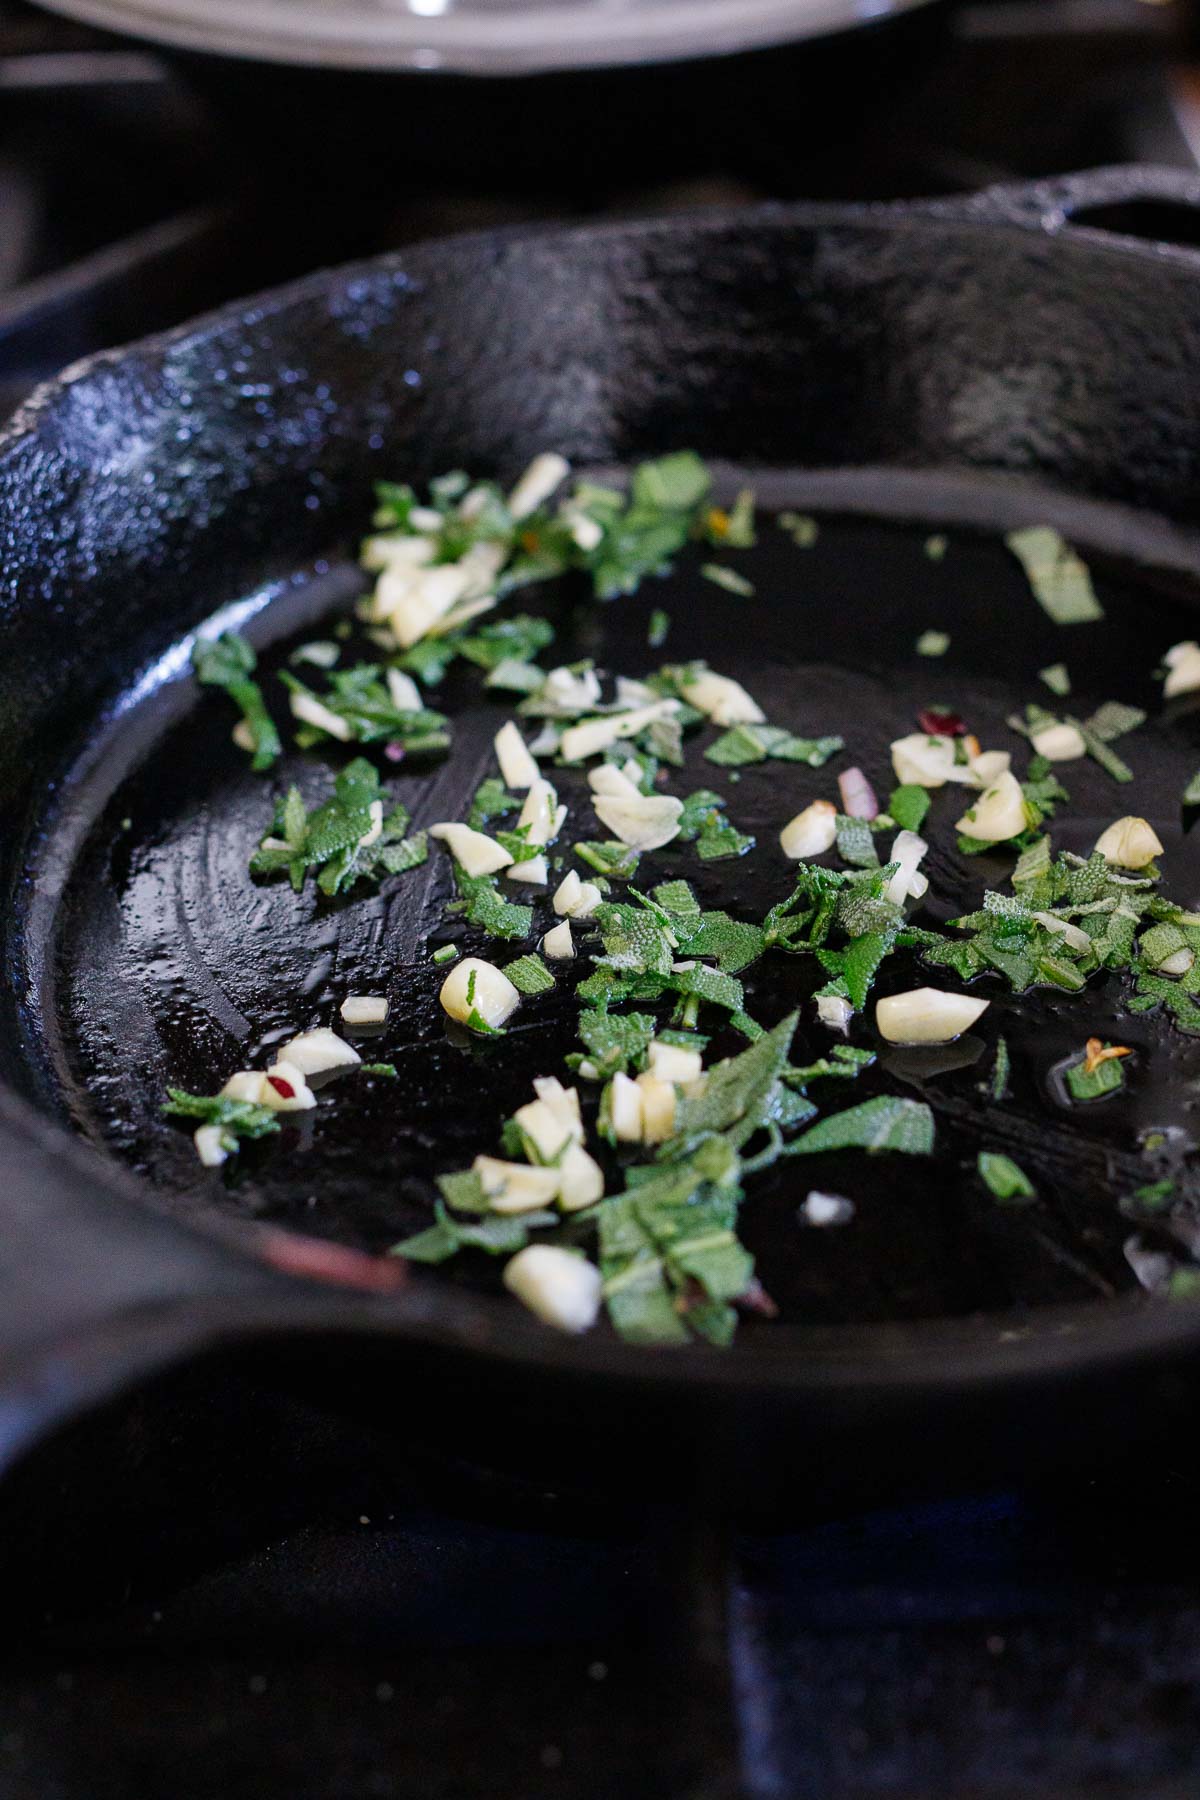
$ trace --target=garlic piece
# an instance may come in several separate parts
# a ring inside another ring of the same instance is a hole
[[[371,822],[367,832],[358,841],[358,848],[366,848],[373,844],[381,837],[383,828],[383,800],[374,800],[369,803],[368,814]]]
[[[600,680],[592,668],[579,671],[561,665],[548,673],[542,685],[526,704],[526,710],[558,718],[577,716],[595,707],[600,702],[601,688]]]
[[[214,1124],[199,1126],[193,1134],[193,1140],[201,1165],[210,1168],[220,1166],[228,1160],[229,1152],[224,1145],[224,1134],[222,1128]]]
[[[691,679],[680,683],[680,691],[687,702],[708,717],[716,725],[731,726],[740,723],[759,724],[765,722],[766,715],[741,684],[734,680],[703,668]]]
[[[583,1130],[581,1120],[540,1097],[519,1108],[514,1116],[518,1128],[533,1147],[539,1161],[546,1165],[554,1164],[568,1144],[582,1142]]]
[[[533,1083],[536,1096],[562,1117],[565,1125],[582,1141],[582,1121],[578,1089],[565,1087],[556,1076],[536,1077]]]
[[[794,860],[802,860],[825,853],[836,841],[837,810],[830,801],[818,800],[813,802],[786,825],[780,835],[780,843],[785,855]]]
[[[701,1053],[697,1050],[653,1039],[648,1048],[647,1057],[649,1072],[663,1082],[684,1084],[697,1080],[703,1071]]]
[[[348,722],[323,704],[313,695],[307,693],[291,692],[289,702],[292,715],[301,722],[323,731],[333,738],[343,742],[349,741],[353,735],[352,729]]]
[[[625,798],[636,798],[640,796],[640,787],[615,765],[606,763],[598,766],[588,773],[588,784],[595,795]]]
[[[580,762],[600,753],[616,742],[637,736],[650,725],[677,712],[679,707],[674,700],[667,699],[630,711],[581,721],[564,731],[559,748],[565,762]]]
[[[233,728],[231,734],[231,739],[236,746],[244,751],[252,753],[256,751],[257,745],[255,734],[247,720],[243,718],[238,721]]]
[[[534,457],[508,496],[508,510],[513,519],[519,521],[533,513],[549,499],[570,473],[570,464],[559,453],[542,453]]]
[[[662,1143],[674,1134],[677,1099],[674,1085],[650,1072],[644,1072],[637,1077],[637,1085],[641,1093],[642,1137],[646,1143]]]
[[[1189,972],[1195,963],[1195,952],[1189,947],[1185,945],[1170,955],[1158,965],[1158,973],[1176,978]]]
[[[1138,870],[1147,866],[1164,851],[1164,847],[1147,820],[1134,816],[1126,816],[1112,823],[1101,835],[1094,847],[1111,867],[1123,869]]]
[[[260,1071],[239,1071],[230,1077],[221,1088],[220,1095],[233,1100],[247,1102],[251,1104],[262,1104],[261,1093],[264,1077]]]
[[[313,1109],[316,1105],[316,1098],[307,1084],[304,1070],[282,1057],[265,1072],[260,1093],[260,1103],[276,1111],[287,1112]]]
[[[1200,688],[1200,645],[1191,639],[1175,645],[1168,650],[1163,658],[1168,670],[1162,695],[1168,700]]]
[[[1069,724],[1056,723],[1032,732],[1031,745],[1035,753],[1052,762],[1062,762],[1080,759],[1087,754],[1086,744],[1077,727]]]
[[[584,1258],[561,1247],[547,1244],[531,1244],[507,1262],[503,1275],[504,1285],[545,1324],[573,1334],[583,1333],[593,1325],[599,1312],[602,1294],[602,1282],[599,1270]]]
[[[513,1163],[481,1155],[475,1158],[472,1168],[478,1176],[490,1209],[500,1214],[517,1214],[541,1209],[554,1203],[558,1192],[558,1170],[519,1163]]]
[[[995,750],[981,753],[971,758],[967,766],[967,773],[972,784],[982,789],[993,784],[1011,768],[1011,753],[1004,751]],[[952,774],[950,779],[958,779],[958,774]]]
[[[390,667],[385,674],[389,696],[393,704],[399,711],[416,713],[424,710],[424,705],[420,691],[412,677],[404,671]]]
[[[833,995],[823,995],[816,998],[817,1013],[819,1021],[831,1029],[847,1034],[854,1009],[845,997]]]
[[[500,968],[478,958],[465,958],[452,968],[441,988],[439,998],[444,1011],[458,1022],[466,1025],[473,1011],[488,1026],[495,1029],[501,1028],[521,1003],[519,991]]]
[[[494,737],[494,746],[505,787],[513,791],[522,791],[530,788],[539,778],[539,769],[515,722],[510,719]]]
[[[806,1222],[814,1227],[825,1227],[849,1223],[854,1216],[855,1208],[853,1202],[843,1196],[824,1193],[815,1190],[809,1192],[803,1204],[802,1209]]]
[[[987,1009],[990,1002],[927,987],[880,999],[875,1008],[876,1027],[886,1041],[898,1044],[945,1044],[953,1041],[972,1026]]]
[[[663,795],[639,796],[627,799],[613,796],[598,796],[595,805],[596,816],[624,844],[639,851],[653,851],[672,841],[678,834],[683,805],[679,798]]]
[[[893,742],[890,747],[893,768],[898,784],[938,788],[954,778],[955,748],[952,738],[915,733]]]
[[[1025,801],[1019,782],[1009,771],[982,792],[981,796],[956,823],[956,830],[978,841],[989,843],[1003,842],[1019,835],[1028,827],[1028,817]]]
[[[580,1144],[571,1144],[558,1165],[559,1183],[558,1205],[565,1212],[577,1211],[593,1204],[604,1196],[604,1177],[601,1168],[587,1150]]]
[[[431,538],[402,532],[376,534],[366,539],[361,547],[360,566],[370,573],[381,573],[392,568],[412,570],[431,563],[436,552],[436,544]]]
[[[552,902],[555,912],[561,916],[571,916],[578,901],[583,884],[576,870],[569,870],[556,890]]]
[[[572,960],[576,955],[569,918],[564,918],[560,924],[554,927],[542,937],[542,952],[549,960]]]
[[[340,1007],[340,1016],[347,1026],[379,1025],[385,1022],[389,1012],[389,1003],[386,997],[380,996],[351,995],[345,998]]]
[[[281,1060],[291,1063],[306,1076],[325,1073],[335,1069],[357,1066],[362,1061],[357,1051],[329,1028],[318,1028],[297,1036],[284,1045],[279,1053]]]
[[[539,847],[550,843],[558,834],[565,820],[567,808],[559,805],[556,790],[552,783],[539,775],[531,784],[517,821],[517,830],[527,829],[527,843]]]
[[[492,838],[461,823],[453,822],[441,822],[430,827],[429,836],[446,843],[455,859],[469,876],[480,876],[496,872],[509,866],[513,860],[510,854]]]
[[[642,1106],[642,1094],[638,1084],[623,1073],[617,1073],[613,1077],[608,1090],[609,1114],[614,1135],[619,1142],[641,1142],[643,1129]]]
[[[582,922],[592,917],[596,910],[603,902],[604,896],[600,888],[593,882],[583,881],[580,886],[578,899],[571,913],[571,917],[578,922]]]
[[[902,905],[907,898],[921,899],[928,890],[928,879],[919,872],[919,865],[929,850],[928,843],[917,834],[908,830],[902,830],[896,836],[888,860],[900,865],[883,890],[883,897],[895,905]]]
[[[505,871],[506,879],[513,881],[542,886],[548,883],[549,869],[545,855],[537,855],[513,864]]]
[[[1047,911],[1038,911],[1033,917],[1049,931],[1062,937],[1064,944],[1070,949],[1081,951],[1088,949],[1092,941],[1086,932],[1079,927]]]

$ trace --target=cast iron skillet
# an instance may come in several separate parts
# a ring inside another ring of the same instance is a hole
[[[376,475],[423,477],[458,464],[507,477],[548,444],[582,466],[618,464],[679,444],[758,474],[766,498],[828,514],[826,550],[793,567],[797,603],[739,613],[684,568],[673,586],[602,614],[555,595],[563,641],[629,663],[653,603],[688,611],[688,643],[766,690],[773,713],[823,704],[903,718],[930,677],[905,648],[920,627],[933,567],[913,550],[931,524],[952,532],[964,559],[937,592],[960,624],[957,687],[991,727],[1011,702],[1013,657],[1050,661],[1055,645],[989,534],[1035,518],[1058,523],[1092,558],[1111,611],[1108,628],[1070,641],[1079,692],[1151,698],[1148,672],[1163,646],[1186,633],[1196,597],[1200,263],[1185,243],[1196,235],[1200,184],[1139,169],[919,208],[796,208],[460,240],[312,278],[159,339],[92,359],[39,393],[0,441],[0,807],[5,985],[0,1016],[0,1366],[9,1456],[54,1422],[174,1358],[250,1338],[350,1405],[542,1477],[705,1483],[735,1501],[769,1505],[950,1460],[973,1467],[1112,1440],[1184,1397],[1200,1316],[1124,1286],[1113,1200],[1133,1168],[1105,1126],[1068,1128],[1031,1093],[989,1114],[972,1070],[889,1069],[885,1086],[927,1084],[949,1136],[923,1211],[886,1215],[891,1175],[863,1194],[866,1276],[842,1249],[775,1326],[752,1326],[734,1352],[636,1353],[601,1332],[577,1342],[553,1336],[475,1279],[420,1272],[398,1287],[362,1256],[419,1220],[421,1181],[485,1140],[511,1103],[499,1066],[444,1042],[420,936],[440,915],[441,864],[385,896],[318,913],[272,889],[245,911],[244,846],[261,826],[262,796],[186,676],[187,633],[223,606],[264,646],[297,630],[330,595],[354,593],[345,569]],[[369,1099],[365,1143],[400,1144],[391,1185],[368,1178],[331,1126],[329,1161],[307,1161],[303,1140],[225,1189],[154,1112],[166,1078],[193,1084],[296,1023],[297,994],[320,1016],[356,976],[388,980],[397,999],[398,1096]],[[1047,1177],[1076,1162],[1096,1188],[1079,1280],[1056,1253],[1054,1219],[1027,1238],[983,1215],[963,1176],[980,1118]],[[1186,716],[1147,741],[1134,800],[1171,833],[1177,879],[1200,888],[1182,823],[1160,799],[1200,747]],[[467,707],[455,772],[437,777],[421,817],[449,811],[483,768],[492,718]],[[1171,1078],[1137,1092],[1148,1113],[1187,1132],[1187,1050],[1144,1021],[1140,1049],[1178,1059]],[[756,1227],[784,1287],[800,1185],[775,1184]],[[1080,841],[1114,800],[1079,776]],[[516,1041],[511,1067],[533,1073],[545,1046]],[[749,780],[733,809],[766,826]],[[1052,1009],[1031,1015],[1052,1040],[1067,1029]],[[283,1228],[349,1244],[338,1257]]]

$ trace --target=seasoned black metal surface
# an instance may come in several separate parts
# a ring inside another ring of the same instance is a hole
[[[144,746],[140,767],[105,797],[133,742],[173,709],[177,696],[153,690],[121,716],[88,780],[88,804],[104,810],[87,837],[57,920],[45,1039],[65,1112],[101,1147],[131,1162],[172,1206],[274,1220],[378,1251],[430,1218],[433,1175],[495,1151],[502,1123],[577,1043],[571,986],[591,966],[583,955],[553,995],[527,1001],[503,1041],[469,1041],[443,1018],[431,948],[444,940],[503,963],[524,950],[442,917],[453,891],[447,854],[436,848],[425,868],[333,902],[249,879],[247,859],[269,821],[273,793],[295,778],[313,805],[330,783],[329,754],[297,755],[269,778],[252,775],[228,736],[233,713],[223,697],[203,692],[184,719]],[[596,606],[583,584],[564,583],[548,604],[559,634],[551,656],[640,677],[666,658],[701,657],[744,680],[774,720],[806,735],[844,734],[848,749],[823,771],[770,763],[732,773],[704,761],[697,733],[684,771],[666,774],[673,793],[710,785],[728,797],[730,818],[759,841],[743,859],[704,864],[687,844],[645,858],[638,885],[679,875],[694,882],[704,903],[757,919],[793,885],[777,830],[813,796],[836,796],[836,770],[860,762],[885,797],[892,779],[887,747],[929,702],[960,710],[986,747],[1011,747],[1020,770],[1028,751],[1004,720],[1024,699],[1050,699],[1035,671],[1064,655],[1074,671],[1073,711],[1118,695],[1157,715],[1126,747],[1137,780],[1124,789],[1089,762],[1063,769],[1073,799],[1053,828],[1058,844],[1086,853],[1107,821],[1128,810],[1151,816],[1165,841],[1168,888],[1187,905],[1200,900],[1200,847],[1185,831],[1178,798],[1200,759],[1200,709],[1179,704],[1163,721],[1153,670],[1163,650],[1193,629],[1193,582],[1161,583],[1112,562],[1098,571],[1106,621],[1065,631],[1046,619],[1000,539],[958,531],[940,563],[925,554],[925,531],[862,521],[826,521],[810,550],[765,518],[755,551],[727,558],[755,580],[754,598],[735,598],[699,576],[700,552],[632,600]],[[1175,1133],[1174,1160],[1191,1137],[1200,1047],[1158,1020],[1124,1013],[1121,978],[1108,976],[1080,996],[1012,995],[998,976],[978,984],[993,1003],[974,1034],[945,1052],[889,1050],[853,1088],[827,1081],[817,1092],[824,1110],[884,1092],[919,1091],[939,1118],[935,1159],[867,1158],[857,1151],[784,1165],[754,1182],[743,1220],[762,1278],[790,1327],[939,1316],[1111,1295],[1134,1281],[1121,1247],[1131,1228],[1116,1204],[1164,1166],[1139,1151],[1147,1131]],[[399,1081],[347,1078],[325,1089],[319,1108],[239,1160],[228,1178],[199,1168],[189,1134],[159,1114],[168,1083],[207,1093],[301,1027],[334,1023],[344,995],[386,991],[392,1012],[366,1054],[396,1063]],[[470,670],[445,684],[455,749],[431,768],[386,772],[419,825],[465,817],[473,787],[494,766],[490,739],[512,707]],[[934,845],[925,915],[941,922],[978,904],[984,887],[1006,882],[1011,857],[961,858],[952,826],[970,797],[951,787],[937,796],[926,830]],[[829,1046],[808,999],[826,978],[815,959],[772,955],[747,974],[748,1008],[767,1024],[800,1007],[796,1060],[809,1061]],[[1094,1033],[1136,1046],[1125,1093],[1084,1109],[1069,1103],[1054,1071]],[[1010,1149],[1030,1171],[1042,1197],[1034,1208],[999,1207],[973,1173],[978,1149]],[[858,1217],[846,1230],[805,1230],[797,1211],[810,1185],[852,1196]],[[290,608],[357,591],[362,578],[338,568],[257,619],[264,639],[278,631]],[[572,806],[568,838],[597,832],[583,771],[561,772],[560,791]],[[1012,1100],[996,1105],[985,1091],[1001,1034],[1015,1057]],[[903,954],[885,965],[881,992],[946,979]],[[433,1277],[495,1285],[498,1265],[481,1254]],[[953,635],[945,660],[918,657],[914,640],[930,624]],[[660,604],[672,614],[671,638],[659,654],[646,647],[649,613]],[[534,940],[555,918],[546,897],[537,902]],[[851,1041],[878,1048],[869,1010]],[[285,657],[295,633],[262,666]],[[731,1034],[709,1052],[739,1047]]]

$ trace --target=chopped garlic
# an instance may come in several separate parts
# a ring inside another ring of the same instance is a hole
[[[780,843],[785,855],[794,860],[802,860],[825,853],[836,841],[837,810],[830,801],[818,800],[813,802],[786,825],[780,835]]]
[[[517,822],[517,830],[527,829],[526,841],[531,845],[543,846],[549,843],[558,835],[566,816],[566,808],[559,805],[556,790],[552,783],[539,775],[531,784]]]
[[[340,1015],[346,1025],[354,1027],[384,1023],[388,1015],[389,1003],[385,996],[350,995],[345,998],[340,1007]]]
[[[231,736],[233,743],[239,748],[247,752],[253,753],[258,749],[255,734],[247,720],[243,718],[239,720],[232,729]]]
[[[297,1036],[284,1045],[279,1053],[282,1060],[290,1062],[306,1076],[324,1073],[336,1069],[356,1066],[362,1061],[357,1051],[329,1028],[318,1028]]]
[[[427,635],[437,638],[458,630],[471,620],[493,609],[498,601],[494,594],[472,599],[464,599],[438,618],[430,627]]]
[[[615,683],[616,704],[621,710],[656,704],[661,697],[647,683],[622,675],[617,675]]]
[[[644,1072],[637,1077],[637,1085],[641,1093],[642,1136],[645,1143],[661,1143],[674,1134],[677,1099],[673,1084],[650,1072]]]
[[[350,724],[323,704],[314,695],[292,691],[290,695],[290,709],[294,717],[302,722],[325,732],[330,736],[342,742],[350,741],[353,735]]]
[[[678,835],[684,804],[675,797],[663,795],[639,796],[628,799],[614,796],[601,796],[596,799],[595,810],[597,817],[621,842],[640,852],[655,850],[670,842]]]
[[[397,710],[404,712],[420,712],[424,710],[423,700],[416,683],[409,674],[396,668],[388,668],[386,672],[386,680],[390,698]]]
[[[845,997],[833,995],[823,995],[816,998],[818,1020],[829,1028],[847,1034],[854,1009]]]
[[[230,1077],[220,1090],[220,1096],[233,1100],[247,1102],[251,1104],[262,1104],[261,1093],[264,1077],[260,1071],[239,1071]]]
[[[570,915],[576,922],[582,922],[592,917],[605,898],[602,891],[594,882],[584,881],[580,885],[579,897]]]
[[[1066,921],[1047,911],[1038,911],[1032,916],[1050,932],[1060,935],[1068,948],[1077,951],[1087,950],[1092,942],[1087,933],[1077,926]]]
[[[1189,640],[1175,645],[1168,650],[1163,658],[1168,670],[1164,685],[1164,699],[1171,699],[1200,688],[1200,644]]]
[[[587,1150],[580,1144],[571,1144],[558,1165],[559,1185],[559,1205],[564,1212],[576,1211],[593,1204],[604,1196],[604,1177],[601,1168]]]
[[[895,1044],[945,1044],[954,1040],[973,1025],[988,1007],[990,1002],[927,987],[880,999],[875,1008],[876,1024],[881,1036]]]
[[[953,779],[955,748],[953,738],[916,733],[892,742],[890,749],[893,769],[899,784],[936,788]]]
[[[983,792],[980,798],[956,823],[956,830],[978,841],[989,843],[1006,841],[1021,834],[1028,827],[1028,814],[1021,786],[1011,772],[1007,772]]]
[[[555,912],[561,916],[572,916],[583,885],[578,873],[572,869],[564,877],[553,897],[553,905]]]
[[[1164,847],[1149,823],[1140,817],[1126,816],[1112,823],[1101,835],[1094,847],[1111,867],[1133,870],[1139,870],[1149,865],[1156,856],[1163,853]]]
[[[434,539],[405,532],[375,534],[363,543],[359,560],[362,568],[372,573],[382,573],[392,568],[412,569],[430,564],[435,556],[437,547]]]
[[[455,859],[469,876],[480,876],[496,872],[509,866],[513,860],[510,854],[492,838],[461,823],[443,822],[430,827],[429,835],[447,844]]]
[[[572,936],[569,918],[564,918],[561,923],[554,927],[542,937],[542,952],[549,960],[564,960],[573,959],[576,954]]]
[[[546,886],[549,876],[549,866],[545,856],[540,854],[511,865],[505,872],[506,879],[538,886]]]
[[[986,788],[994,783],[1011,768],[1011,756],[1009,752],[997,750],[979,753],[971,757],[967,766],[967,773],[971,782],[979,788]],[[957,774],[950,779],[958,779],[961,777]]]
[[[539,509],[553,494],[570,472],[570,464],[559,453],[542,453],[534,457],[510,493],[508,500],[508,510],[514,520],[520,521]]]
[[[1080,759],[1088,753],[1083,737],[1076,726],[1057,722],[1034,731],[1031,735],[1031,745],[1035,753],[1052,762],[1062,762]]]
[[[509,720],[494,737],[494,746],[504,784],[509,790],[522,791],[530,788],[539,778],[538,766],[514,721]]]
[[[475,1158],[472,1167],[479,1179],[490,1209],[500,1214],[515,1214],[543,1209],[557,1199],[559,1180],[557,1169],[510,1162],[481,1155]]]
[[[613,764],[601,764],[588,773],[588,784],[595,795],[623,798],[637,798],[641,792],[639,785]]]
[[[1164,959],[1158,966],[1158,973],[1173,977],[1178,977],[1190,972],[1195,963],[1195,952],[1189,947],[1185,945]]]
[[[642,1108],[642,1094],[638,1084],[623,1073],[617,1073],[613,1077],[608,1089],[609,1113],[614,1135],[619,1142],[641,1142],[643,1129]]]
[[[883,897],[895,905],[902,905],[907,898],[921,899],[928,890],[928,879],[919,872],[919,865],[929,850],[928,843],[917,834],[908,830],[902,830],[896,835],[888,861],[900,865],[883,890]]]
[[[582,1139],[580,1097],[577,1089],[565,1087],[556,1076],[536,1077],[533,1083],[536,1096],[563,1117],[564,1121],[573,1129],[578,1128],[578,1134]]]
[[[193,1134],[193,1141],[200,1161],[203,1166],[211,1168],[220,1166],[228,1160],[229,1152],[224,1143],[224,1133],[220,1126],[213,1124],[199,1126]]]
[[[697,1050],[653,1039],[648,1048],[647,1059],[649,1072],[663,1082],[684,1084],[698,1080],[702,1072],[702,1054]]]
[[[855,1210],[853,1202],[843,1196],[824,1193],[814,1190],[808,1194],[802,1208],[806,1222],[811,1226],[824,1227],[848,1223],[853,1218]]]
[[[559,747],[563,760],[567,762],[580,762],[600,753],[615,743],[638,735],[649,726],[678,712],[678,703],[667,698],[631,711],[583,720],[567,729],[563,734]]]
[[[260,1103],[276,1111],[287,1112],[313,1109],[316,1105],[316,1098],[307,1084],[304,1070],[282,1057],[265,1072],[260,1093]]]
[[[693,678],[680,682],[680,690],[687,702],[719,726],[730,726],[741,723],[762,724],[767,716],[739,682],[703,668]]]
[[[501,1028],[519,1005],[521,997],[516,987],[501,970],[479,958],[466,958],[453,967],[442,986],[439,997],[444,1011],[460,1023],[467,1024],[473,1011],[488,1026],[495,1029]]]
[[[503,1276],[504,1285],[544,1323],[569,1333],[578,1334],[590,1328],[598,1315],[602,1294],[602,1282],[599,1270],[583,1257],[561,1247],[547,1244],[531,1244],[518,1253],[506,1265]]]
[[[601,684],[593,668],[577,671],[563,665],[548,672],[542,687],[527,700],[523,709],[556,718],[575,717],[594,708],[600,702]]]
[[[539,1098],[522,1106],[514,1115],[517,1126],[532,1146],[539,1162],[546,1165],[555,1164],[558,1158],[568,1144],[582,1142],[583,1128],[579,1117],[572,1117],[562,1107],[556,1107],[546,1100]]]
[[[384,814],[382,799],[369,802],[368,813],[371,822],[368,830],[358,841],[358,849],[369,847],[382,836]]]

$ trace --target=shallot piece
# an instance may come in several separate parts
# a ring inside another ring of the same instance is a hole
[[[844,814],[849,817],[869,821],[878,817],[880,809],[877,797],[871,785],[859,768],[853,767],[838,775],[838,784]]]
[[[917,716],[921,731],[928,735],[953,737],[966,735],[967,729],[966,723],[960,716],[952,712],[926,708],[919,712]]]

